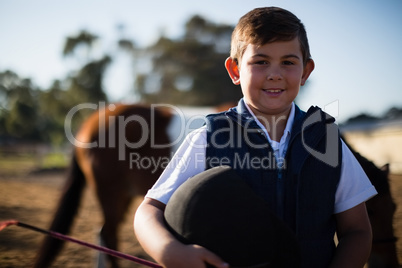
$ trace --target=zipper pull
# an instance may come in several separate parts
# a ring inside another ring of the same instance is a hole
[[[280,168],[278,168],[278,179],[281,180],[282,178],[282,169]]]

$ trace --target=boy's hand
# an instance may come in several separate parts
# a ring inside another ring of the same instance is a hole
[[[215,254],[205,248],[198,245],[187,245],[180,242],[165,228],[163,212],[166,205],[158,201],[148,198],[146,198],[142,203],[137,210],[134,222],[134,227],[138,240],[141,244],[146,252],[158,262],[158,263],[167,268],[206,268],[206,263],[218,268],[229,268],[228,264]]]
[[[189,268],[187,267],[196,268],[205,268],[207,263],[215,267],[220,268],[229,268],[229,265],[226,263],[219,257],[215,254],[205,248],[198,245],[188,245],[180,244],[182,245],[174,244],[176,245],[166,248],[166,252],[164,253],[164,257],[161,264],[167,268]]]

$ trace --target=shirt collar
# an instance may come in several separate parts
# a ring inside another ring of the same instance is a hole
[[[284,132],[285,134],[286,132],[289,136],[291,133],[291,132],[294,120],[295,114],[295,105],[293,101],[292,104],[290,112],[288,117],[286,126]]]
[[[295,106],[294,102],[292,102],[291,109],[289,114],[284,132],[282,137],[281,138],[280,143],[285,143],[288,137],[290,137],[291,131],[293,125],[295,113]],[[264,126],[258,119],[250,108],[246,102],[246,99],[244,99],[243,102],[249,113],[251,114],[258,125],[265,133],[270,142],[272,142],[272,141],[265,127]]]

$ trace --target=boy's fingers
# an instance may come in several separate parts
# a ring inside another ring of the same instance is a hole
[[[210,251],[205,249],[204,256],[204,261],[207,263],[212,265],[217,268],[229,268],[229,264],[225,262],[219,257],[215,254]]]

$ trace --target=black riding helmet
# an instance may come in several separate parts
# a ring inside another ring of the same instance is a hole
[[[189,179],[178,188],[172,196],[167,205],[164,214],[166,223],[171,232],[182,242],[188,244],[198,244],[210,250],[219,256],[232,267],[298,267],[300,262],[299,247],[295,235],[285,223],[272,213],[266,202],[254,193],[241,177],[229,166],[220,166],[205,171]]]

